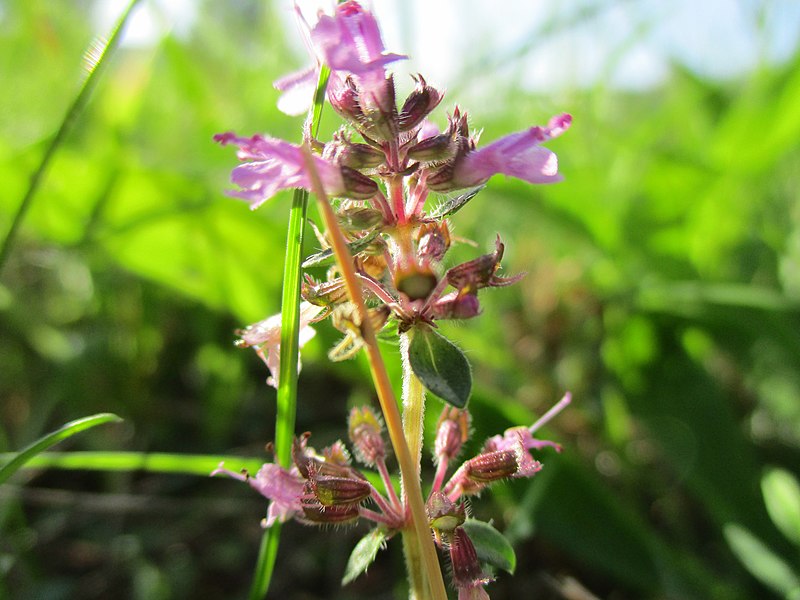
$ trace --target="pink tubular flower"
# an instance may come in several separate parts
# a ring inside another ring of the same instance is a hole
[[[311,189],[311,180],[305,165],[301,148],[283,140],[255,135],[249,138],[237,136],[231,132],[215,135],[213,139],[223,145],[232,144],[239,146],[238,156],[240,160],[249,161],[234,168],[230,180],[242,189],[227,192],[232,196],[249,201],[251,209],[255,209],[280,190],[292,188]],[[314,163],[321,179],[325,192],[331,196],[341,196],[346,193],[354,199],[360,196],[372,197],[378,185],[364,177],[370,184],[360,194],[357,189],[355,194],[345,177],[341,168],[321,158],[314,156]],[[363,186],[363,182],[357,182]]]
[[[341,85],[348,76],[353,76],[361,90],[380,94],[379,90],[386,77],[385,65],[408,57],[386,52],[375,17],[353,0],[337,5],[334,15],[319,14],[317,23],[311,28],[296,8],[302,28],[306,30],[309,46],[317,61],[326,64],[332,71],[330,86],[334,88]],[[273,85],[283,93],[278,105],[281,110],[289,114],[301,114],[310,104],[318,74],[318,68],[314,67],[278,79]]]
[[[482,148],[469,151],[457,158],[452,171],[452,179],[446,183],[453,190],[483,185],[494,174],[503,174],[536,184],[558,182],[563,178],[558,173],[558,157],[551,151],[539,145],[560,135],[569,128],[572,118],[570,114],[562,114],[552,118],[546,127],[536,126],[524,131],[508,135]]]
[[[211,476],[222,474],[247,483],[254,489],[271,501],[263,527],[270,527],[275,521],[284,522],[298,515],[303,515],[303,507],[301,503],[305,483],[295,466],[288,471],[275,464],[267,463],[260,468],[255,477],[251,477],[247,472],[237,473],[224,468],[221,462],[219,467],[211,473]]]
[[[257,353],[269,368],[271,375],[267,380],[268,385],[278,388],[278,381],[280,365],[281,315],[280,313],[249,326],[240,332],[240,340],[238,345],[242,347],[254,347]],[[299,347],[301,348],[315,336],[316,332],[309,324],[324,308],[305,301],[300,303],[299,334]]]

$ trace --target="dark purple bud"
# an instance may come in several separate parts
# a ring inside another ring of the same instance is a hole
[[[367,200],[371,198],[378,192],[379,188],[376,182],[360,172],[345,166],[340,167],[346,195],[350,198],[357,200]]]
[[[428,85],[422,76],[418,75],[416,79],[417,83],[415,88],[406,100],[400,112],[398,121],[400,131],[408,131],[416,126],[439,104],[443,97],[439,91]]]
[[[461,291],[472,292],[485,287],[500,287],[510,285],[520,280],[523,276],[522,274],[510,277],[500,277],[495,274],[499,267],[504,251],[504,246],[498,235],[496,242],[496,250],[491,254],[487,254],[452,268],[445,274],[449,284]]]
[[[344,477],[317,475],[312,468],[308,483],[311,491],[324,507],[357,504],[369,497],[373,488],[366,480]]]
[[[460,596],[462,590],[478,589],[491,580],[482,571],[474,545],[463,528],[459,527],[452,533],[450,547],[450,555],[453,572],[453,579]]]
[[[445,133],[426,138],[411,147],[407,150],[407,156],[411,159],[424,163],[429,162],[440,162],[449,160],[453,158],[457,149],[454,139],[451,135]],[[440,180],[443,175],[439,175]],[[431,182],[428,182],[429,187]]]
[[[302,516],[298,516],[298,520],[304,521],[310,524],[328,525],[337,525],[349,523],[358,519],[359,515],[359,504],[347,504],[335,506],[324,506],[314,495],[310,495],[302,499],[301,503],[303,514]]]
[[[432,316],[437,319],[467,319],[472,318],[480,314],[480,304],[477,295],[473,293],[465,293],[457,291],[445,295],[438,299],[431,309]]]
[[[518,456],[516,452],[510,450],[485,453],[477,456],[464,463],[464,474],[470,479],[476,482],[484,484],[490,483],[510,477],[514,476],[519,471],[519,465]]]
[[[360,106],[357,86],[352,77],[348,76],[341,85],[331,85],[328,94],[328,99],[331,105],[337,113],[357,126],[364,122],[364,116]]]

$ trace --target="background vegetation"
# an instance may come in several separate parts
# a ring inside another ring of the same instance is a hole
[[[797,598],[800,551],[799,497],[791,484],[800,467],[800,54],[783,63],[760,62],[727,81],[712,80],[676,62],[663,84],[629,92],[600,83],[546,93],[526,91],[513,77],[494,82],[492,56],[473,64],[480,81],[448,82],[447,110],[458,97],[487,141],[569,110],[575,117],[574,129],[550,146],[559,153],[565,183],[538,188],[499,179],[454,218],[457,234],[487,249],[498,231],[507,243],[506,272],[528,271],[520,285],[485,293],[481,319],[446,331],[470,354],[476,374],[474,447],[509,425],[531,422],[568,389],[576,401],[544,434],[566,446],[561,456],[543,451],[544,470],[535,479],[501,485],[474,503],[473,510],[513,538],[519,559],[516,576],[499,576],[493,598],[606,598]],[[278,311],[288,196],[277,197],[255,212],[223,195],[234,157],[211,142],[212,134],[230,129],[300,139],[300,121],[277,113],[271,81],[306,60],[287,47],[285,22],[271,2],[197,2],[194,21],[145,45],[124,44],[109,63],[90,103],[55,154],[0,276],[0,450],[15,451],[67,421],[97,412],[116,412],[126,421],[82,433],[58,449],[238,455],[257,463],[273,434],[274,390],[263,385],[267,373],[253,353],[232,347],[236,328]],[[247,594],[265,505],[250,489],[229,480],[137,470],[25,470],[0,489],[0,598],[237,598]],[[84,78],[83,53],[100,30],[93,18],[104,2],[0,2],[0,236],[5,234],[42,156]],[[341,589],[344,563],[361,530],[317,530],[285,525],[272,598],[402,598],[401,553],[392,545],[361,580]],[[343,436],[348,406],[373,398],[362,361],[330,365],[324,355],[338,335],[326,324],[304,352],[297,430],[312,430],[319,446]],[[513,71],[531,49],[523,48],[503,66]],[[434,399],[428,415],[431,426],[440,412]],[[424,74],[426,56],[415,63]]]

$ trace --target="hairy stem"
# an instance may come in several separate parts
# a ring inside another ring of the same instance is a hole
[[[424,389],[420,381],[412,372],[408,358],[408,350],[412,333],[408,332],[401,335],[400,348],[402,360],[403,378],[402,396],[403,414],[403,431],[415,469],[416,480],[420,480],[420,471],[423,435],[423,426],[425,395]],[[425,582],[424,574],[419,567],[422,561],[419,552],[419,546],[414,544],[408,539],[408,535],[404,532],[403,540],[405,557],[411,590],[411,597],[417,599],[424,598]],[[403,497],[405,501],[407,491],[404,485],[403,490]]]
[[[339,227],[334,213],[323,187],[309,148],[304,146],[304,162],[312,183],[313,192],[317,196],[322,214],[331,238],[333,251],[347,287],[350,299],[361,318],[361,332],[368,358],[372,376],[392,445],[400,467],[401,476],[411,514],[411,528],[404,530],[417,538],[409,541],[418,547],[430,587],[430,597],[434,600],[446,600],[447,596],[438,558],[428,524],[419,479],[416,473],[416,468],[407,445],[396,400],[390,380],[378,346],[375,332],[365,306],[360,284],[347,243]]]

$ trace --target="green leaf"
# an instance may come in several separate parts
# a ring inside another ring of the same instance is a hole
[[[735,523],[728,523],[723,527],[723,532],[730,548],[744,566],[752,575],[777,592],[787,598],[797,598],[800,593],[800,579],[788,564],[748,530]]]
[[[85,430],[107,422],[122,422],[121,418],[114,414],[108,413],[101,413],[67,423],[59,429],[44,436],[18,453],[0,469],[0,485],[29,461],[45,450],[65,439]]]
[[[464,353],[450,341],[432,329],[415,330],[409,346],[409,362],[414,373],[428,390],[457,408],[465,408],[471,394],[472,380],[471,367]]]
[[[800,485],[795,477],[788,471],[781,469],[772,469],[761,479],[761,487],[766,507],[771,519],[782,533],[796,544],[800,545]]]
[[[342,581],[343,586],[350,583],[367,570],[369,566],[374,560],[379,550],[384,547],[387,536],[386,532],[382,527],[377,527],[365,535],[357,544],[354,548],[348,561]]]
[[[467,533],[475,548],[479,560],[496,568],[501,569],[513,574],[516,566],[516,556],[513,548],[508,540],[490,524],[479,520],[467,519],[462,526]]]
[[[316,253],[306,258],[302,265],[303,268],[332,264],[334,260],[333,250],[327,248],[326,250]],[[369,246],[378,235],[378,231],[374,231],[348,244],[348,247],[352,255],[358,254]]]
[[[484,186],[480,186],[453,198],[447,200],[432,211],[430,216],[435,219],[440,219],[451,215],[455,213],[459,210],[478,194],[482,190]]]

